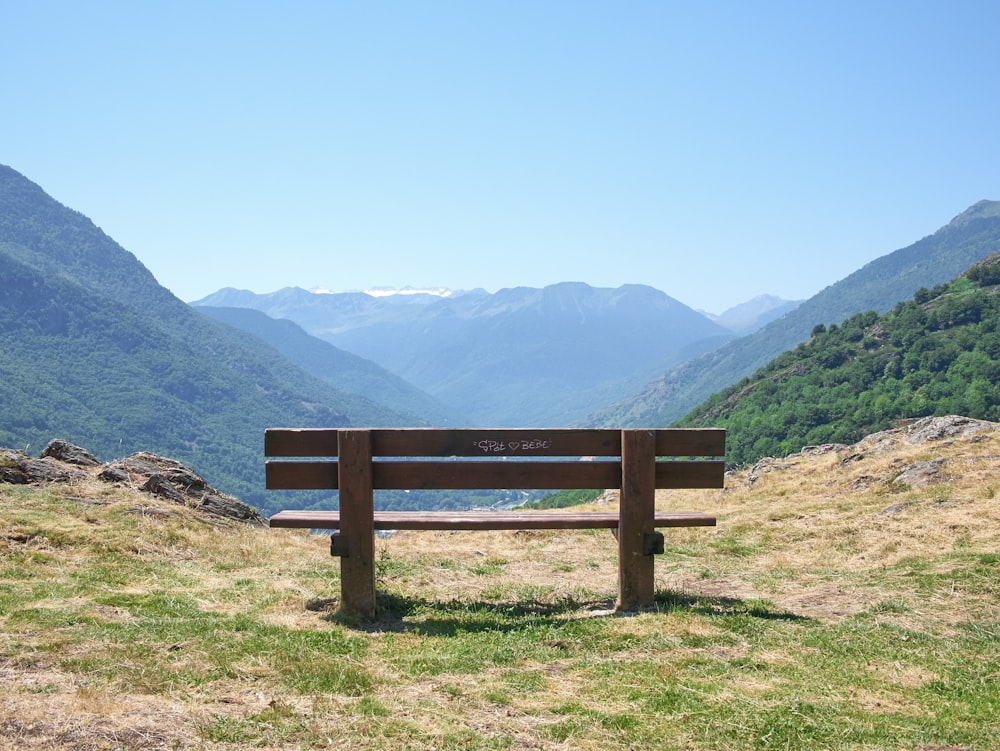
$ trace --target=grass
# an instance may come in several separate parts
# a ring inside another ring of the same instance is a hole
[[[616,552],[610,534],[558,532],[404,533],[379,542],[380,620],[372,625],[346,622],[335,613],[339,577],[324,537],[211,523],[190,509],[157,504],[132,492],[91,483],[44,489],[0,485],[0,749],[305,749],[343,747],[379,749],[987,749],[1000,747],[1000,510],[994,500],[1000,438],[989,436],[910,447],[902,441],[843,465],[837,452],[795,459],[748,484],[748,472],[731,474],[724,492],[662,494],[659,506],[717,512],[718,528],[669,531],[666,554],[658,559],[656,610],[633,617],[608,617],[616,586]],[[909,462],[944,457],[944,482],[886,493],[891,476]]]

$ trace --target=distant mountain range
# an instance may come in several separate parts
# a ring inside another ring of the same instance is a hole
[[[980,201],[929,237],[875,260],[802,303],[762,295],[710,319],[658,291],[637,284],[613,290],[566,283],[540,289],[514,288],[490,294],[482,290],[457,295],[421,294],[372,296],[365,293],[315,294],[294,287],[263,295],[226,288],[192,304],[252,308],[273,317],[293,320],[311,334],[384,367],[450,407],[471,425],[665,425],[677,420],[714,393],[744,377],[807,338],[815,324],[835,323],[865,311],[884,312],[920,289],[947,282],[1000,247],[1000,202]]]
[[[317,337],[378,364],[450,406],[473,426],[554,426],[570,424],[622,394],[633,392],[660,371],[714,349],[736,334],[654,288],[631,284],[616,289],[594,288],[582,283],[562,283],[541,289],[521,287],[501,290],[493,294],[480,290],[449,296],[412,294],[376,296],[363,293],[317,294],[293,287],[265,295],[226,288],[192,304],[208,313],[211,306],[250,307],[272,317],[292,320]]]

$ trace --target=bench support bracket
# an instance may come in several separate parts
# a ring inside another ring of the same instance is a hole
[[[335,532],[330,535],[330,555],[333,557],[345,558],[349,557],[348,545],[345,536],[339,532]]]
[[[648,556],[664,554],[665,550],[665,541],[663,533],[656,531],[656,532],[644,534],[643,541],[643,554]]]

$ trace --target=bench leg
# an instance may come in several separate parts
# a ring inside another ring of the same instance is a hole
[[[343,430],[338,432],[338,473],[341,532],[347,547],[347,555],[341,559],[341,612],[371,620],[376,617],[374,517],[371,444],[370,432],[366,430]]]
[[[633,611],[652,608],[654,601],[654,556],[646,552],[650,548],[646,542],[655,532],[655,434],[648,430],[622,430],[622,481],[619,514],[619,597],[615,608],[619,611]]]

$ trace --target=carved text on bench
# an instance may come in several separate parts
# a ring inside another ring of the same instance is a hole
[[[552,448],[553,441],[537,438],[509,442],[498,440],[487,439],[473,442],[473,445],[481,450],[485,453],[503,453],[507,451],[530,450],[546,450]]]

